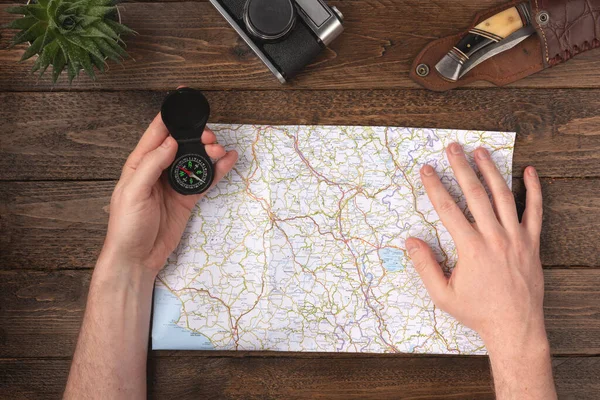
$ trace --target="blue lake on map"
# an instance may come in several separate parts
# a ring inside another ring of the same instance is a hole
[[[154,293],[154,308],[152,332],[152,349],[169,349],[192,350],[214,350],[214,347],[208,338],[201,334],[187,330],[175,324],[179,318],[181,307],[181,301],[167,289],[155,288]]]
[[[384,268],[391,272],[396,272],[404,270],[405,266],[402,262],[405,260],[404,252],[398,249],[386,247],[379,249],[378,253],[383,263]]]

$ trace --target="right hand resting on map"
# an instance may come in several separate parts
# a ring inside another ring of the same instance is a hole
[[[475,160],[490,189],[494,202],[492,206],[484,187],[469,164],[460,145],[452,143],[447,150],[447,155],[458,182],[463,191],[475,222],[471,224],[446,190],[432,167],[426,164],[421,170],[421,179],[431,202],[455,242],[458,254],[458,262],[450,277],[445,276],[433,253],[427,244],[416,238],[406,240],[406,248],[432,299],[437,306],[480,334],[490,355],[498,398],[555,398],[548,344],[544,323],[543,306],[544,281],[539,253],[542,219],[542,198],[540,181],[534,168],[529,166],[524,173],[524,180],[527,190],[526,209],[520,223],[513,195],[486,149],[480,148],[475,151]]]

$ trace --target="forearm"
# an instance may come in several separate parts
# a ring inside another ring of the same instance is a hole
[[[557,399],[553,379],[549,345],[545,335],[534,339],[522,345],[507,343],[502,349],[498,348],[489,349],[490,353],[490,359],[497,398],[501,400],[524,399],[541,399],[546,400]]]
[[[90,287],[85,315],[71,369],[65,395],[65,399],[78,398],[143,399],[146,395],[146,367],[151,300],[154,278],[153,273],[139,266],[128,266],[116,260],[109,260],[100,258],[95,269]]]

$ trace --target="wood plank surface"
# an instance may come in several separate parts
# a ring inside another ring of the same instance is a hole
[[[102,246],[108,217],[108,206],[115,181],[91,182],[51,182],[0,182],[0,222],[3,233],[0,239],[0,265],[5,269],[63,269],[92,268]],[[546,200],[544,204],[545,212],[541,254],[543,265],[551,266],[572,265],[594,267],[600,266],[600,232],[597,228],[597,222],[600,218],[600,179],[543,179],[543,190]],[[516,182],[515,191],[522,192],[522,185]]]
[[[29,271],[0,271],[0,336],[2,344],[0,348],[0,358],[39,357],[68,357],[73,353],[83,314],[92,270]],[[552,353],[556,355],[600,355],[600,269],[545,269],[545,310],[546,322]],[[184,354],[191,357],[236,357],[253,354],[251,352],[201,352],[197,351],[181,352],[160,351],[160,355]],[[348,357],[329,353],[296,353],[300,357]],[[280,357],[287,353],[261,352],[254,355],[263,357],[267,356]]]
[[[93,268],[103,243],[107,224],[110,198],[115,182],[54,182],[0,182],[0,221],[2,232],[0,239],[0,267],[4,269],[54,269]]]
[[[151,357],[149,364],[148,398],[167,399],[308,399],[422,399],[494,399],[488,361],[486,357],[424,357],[412,358],[400,357],[322,358],[300,359],[292,357],[272,358],[247,357],[231,358]],[[14,399],[55,399],[62,396],[70,363],[69,359],[0,359],[0,397]],[[586,357],[554,357],[553,370],[560,399],[595,400],[600,396],[600,359]]]
[[[435,39],[457,33],[468,27],[475,13],[505,2],[504,0],[428,2],[418,2],[403,0],[364,0],[360,1],[331,1],[327,3],[337,6],[345,16],[345,32],[292,82],[282,86],[209,2],[127,3],[120,7],[123,22],[138,32],[138,36],[126,38],[131,59],[126,60],[122,67],[110,62],[110,70],[95,82],[87,78],[78,79],[71,88],[78,90],[135,90],[142,89],[167,90],[181,83],[208,89],[301,89],[418,88],[407,76],[413,60],[422,48]],[[596,49],[580,54],[568,62],[516,82],[511,86],[546,88],[578,87],[600,88],[600,50]],[[25,48],[24,44],[11,50],[3,50],[0,57],[0,90],[19,91],[45,91],[53,89],[51,81],[29,74],[31,62],[17,64]],[[13,17],[1,11],[6,5],[0,7],[0,24],[8,22]],[[3,32],[0,48],[6,47],[11,35]],[[64,78],[55,89],[69,89]],[[490,87],[488,83],[476,83],[480,87]]]
[[[373,91],[243,91],[205,92],[211,104],[211,121],[216,123],[373,125],[516,131],[517,137],[514,158],[514,176],[521,176],[524,166],[536,165],[542,177],[600,177],[600,90],[558,90],[496,89],[491,90],[459,90],[441,94],[423,90]],[[158,111],[166,92],[134,92],[65,93],[0,93],[0,120],[3,124],[0,152],[0,179],[7,180],[66,180],[118,179],[124,161],[149,123]]]
[[[409,69],[416,54],[431,41],[464,30],[477,12],[507,2],[503,0],[420,2],[412,0],[328,0],[345,14],[345,32],[292,82],[281,86],[207,0],[126,0],[119,6],[123,21],[140,34],[126,39],[131,57],[121,66],[110,63],[109,71],[93,81],[84,76],[69,86],[64,79],[54,88],[49,80],[29,75],[32,62],[17,63],[26,46],[6,50],[12,31],[0,31],[0,399],[58,399],[63,391],[84,310],[91,273],[105,236],[110,196],[124,160],[158,110],[166,92],[183,83],[204,90],[212,106],[212,123],[373,125],[517,131],[514,159],[514,191],[522,208],[523,198],[522,170],[534,164],[543,178],[544,224],[541,253],[545,277],[544,310],[560,399],[600,399],[600,186],[600,49],[584,52],[568,62],[499,89],[483,81],[443,94],[425,91],[408,78]],[[152,351],[148,357],[149,398],[210,399],[289,399],[312,398],[345,399],[494,399],[488,357],[265,352]],[[0,26],[14,17],[3,11],[8,5],[25,1],[0,0]]]

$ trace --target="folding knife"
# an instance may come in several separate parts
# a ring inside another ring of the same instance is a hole
[[[435,65],[436,70],[446,79],[455,82],[476,66],[488,59],[515,46],[536,32],[532,24],[530,7],[528,3],[521,3],[514,7],[509,8],[498,13],[483,21],[473,28]]]

